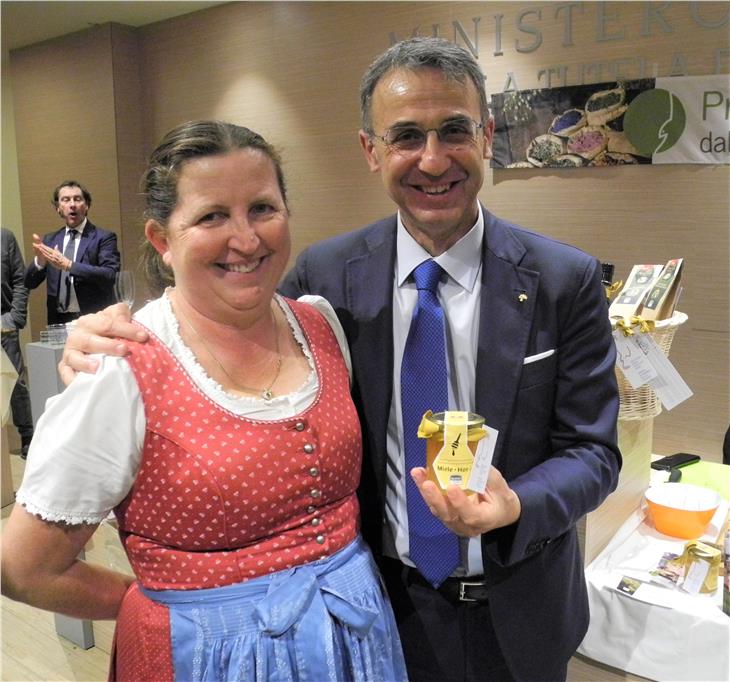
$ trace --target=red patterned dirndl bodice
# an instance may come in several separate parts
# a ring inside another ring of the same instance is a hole
[[[335,335],[325,318],[312,306],[285,299],[300,325],[310,348],[320,385],[314,403],[295,417],[266,422],[235,415],[212,401],[196,385],[167,347],[154,334],[147,344],[132,344],[128,359],[143,397],[146,427],[141,466],[129,495],[116,509],[122,543],[139,583],[146,588],[187,590],[225,586],[327,557],[354,541],[359,527],[357,493],[362,453],[360,423],[349,393],[349,376]],[[156,670],[156,679],[163,679],[169,663],[169,631],[164,607],[149,601],[132,585],[119,613],[112,677],[142,679]]]

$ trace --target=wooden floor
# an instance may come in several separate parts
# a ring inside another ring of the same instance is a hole
[[[85,651],[56,634],[53,614],[30,607],[2,597],[0,604],[0,638],[3,644],[0,659],[0,681],[5,682],[100,682],[106,681],[113,629],[113,621],[95,621],[93,626],[95,646]],[[102,524],[87,547],[86,559],[122,570],[129,570],[115,531],[108,524]],[[569,664],[568,682],[598,682],[639,681],[644,679],[575,655]],[[11,465],[16,490],[22,477],[24,462],[17,456],[11,454]],[[3,508],[1,514],[3,526],[12,508],[12,504]]]

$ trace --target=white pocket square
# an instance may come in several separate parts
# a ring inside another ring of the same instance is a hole
[[[546,358],[549,357],[555,353],[555,349],[551,349],[537,354],[525,357],[523,361],[523,365],[527,365]]]

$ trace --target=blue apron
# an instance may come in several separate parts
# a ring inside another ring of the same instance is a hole
[[[329,558],[233,585],[203,590],[170,590],[156,591],[140,588],[145,597],[168,607],[175,678],[179,682],[239,680],[249,682],[318,682],[331,681],[394,682],[407,679],[402,652],[392,612],[367,545],[359,538]]]

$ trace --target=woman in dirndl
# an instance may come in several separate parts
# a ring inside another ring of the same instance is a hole
[[[349,356],[341,327],[329,303],[318,297],[295,301],[274,294],[291,252],[286,191],[278,154],[261,136],[244,127],[215,121],[185,123],[167,134],[152,155],[142,183],[146,204],[146,269],[156,283],[167,279],[172,285],[133,316],[150,335],[148,343],[131,343],[127,357],[100,356],[97,374],[81,375],[61,394],[50,400],[36,430],[23,481],[2,539],[2,593],[37,607],[85,619],[117,619],[110,679],[136,681],[191,680],[328,680],[397,681],[407,677],[391,608],[369,551],[360,538],[357,497],[362,451],[360,424],[349,391]],[[134,576],[78,560],[78,553],[112,510]]]

